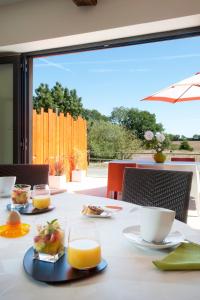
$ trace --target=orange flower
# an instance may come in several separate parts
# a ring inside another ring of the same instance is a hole
[[[64,175],[65,173],[65,166],[63,161],[62,160],[58,160],[60,161],[57,161],[54,163],[50,165],[50,175],[59,176]]]

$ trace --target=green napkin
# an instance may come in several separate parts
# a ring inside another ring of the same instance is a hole
[[[200,245],[192,243],[183,243],[180,245],[172,252],[163,259],[161,260],[153,261],[154,265],[161,270],[200,270]]]

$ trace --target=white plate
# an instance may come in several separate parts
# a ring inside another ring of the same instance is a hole
[[[99,215],[89,214],[81,214],[84,216],[92,218],[108,218],[112,217],[113,214],[111,213],[113,212],[105,211],[103,212]]]
[[[168,248],[173,247],[181,243],[184,239],[184,237],[180,232],[176,231],[169,233],[169,234],[163,243],[158,243],[160,244],[147,242],[144,240],[143,240],[140,234],[140,226],[138,225],[134,226],[132,226],[124,228],[123,233],[124,236],[130,241],[137,246],[141,247],[145,247],[153,249],[164,249]]]

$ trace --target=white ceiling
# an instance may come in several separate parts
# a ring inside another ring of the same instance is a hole
[[[16,2],[26,1],[24,0],[0,0],[0,5],[7,5],[12,4]]]
[[[12,45],[4,46],[0,46],[0,53],[8,52],[21,53],[42,50],[62,47],[85,44],[94,42],[105,41],[109,41],[109,40],[141,35],[146,34],[169,31],[179,29],[195,27],[200,25],[200,14],[198,15],[190,16],[159,21],[142,24],[135,25],[118,28],[103,30],[95,32],[86,33],[69,36],[62,37],[30,42]]]

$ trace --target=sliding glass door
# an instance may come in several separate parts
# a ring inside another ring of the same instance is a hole
[[[21,163],[23,160],[23,134],[22,125],[21,102],[21,69],[20,56],[11,56],[9,57],[0,57],[0,164],[4,164]]]
[[[1,141],[0,145],[0,164],[7,163],[12,163],[13,161],[13,105],[13,65],[11,64],[0,64],[0,137]]]

